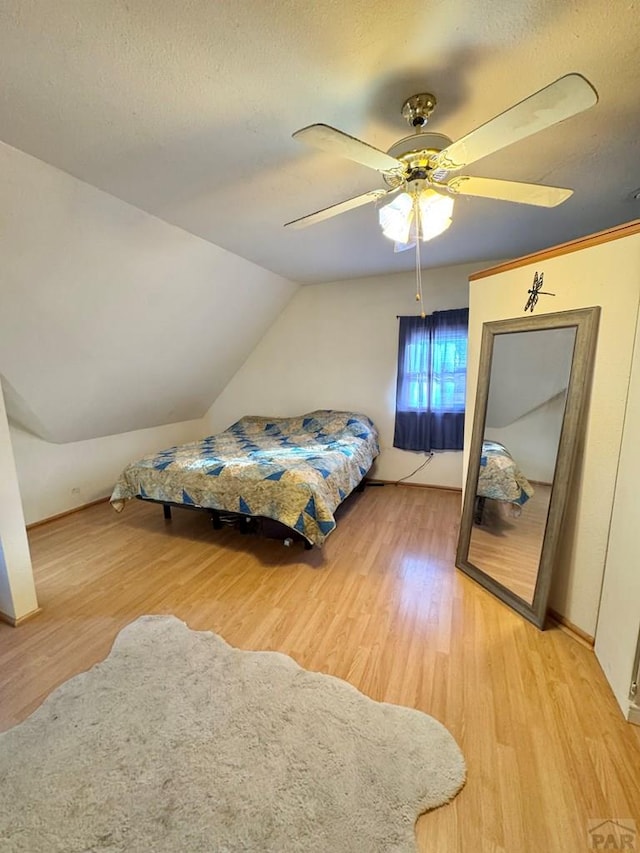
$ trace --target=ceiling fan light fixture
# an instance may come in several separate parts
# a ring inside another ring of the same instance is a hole
[[[420,236],[423,241],[427,241],[443,233],[451,225],[454,203],[454,199],[432,190],[425,190],[419,194],[418,203],[420,214]]]
[[[396,243],[396,252],[404,247],[409,248],[408,244],[418,236],[423,241],[427,241],[441,234],[451,225],[454,202],[453,198],[446,196],[431,189],[422,189],[413,196],[408,192],[404,192],[394,197],[392,201],[379,209],[379,222],[385,236]]]
[[[405,191],[394,197],[390,202],[379,209],[379,222],[384,235],[398,244],[404,244],[409,243],[411,227],[414,217],[414,205],[412,197]]]

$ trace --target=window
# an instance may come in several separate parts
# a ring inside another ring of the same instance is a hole
[[[463,445],[468,328],[468,308],[449,311],[436,312],[428,317],[401,317],[400,321],[394,446],[409,450],[428,451],[436,449],[445,450],[461,450]]]

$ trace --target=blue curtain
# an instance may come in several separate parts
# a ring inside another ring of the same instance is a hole
[[[463,446],[468,327],[468,308],[436,312],[426,317],[400,317],[395,429],[393,446],[403,449],[417,451],[446,450],[462,450]]]

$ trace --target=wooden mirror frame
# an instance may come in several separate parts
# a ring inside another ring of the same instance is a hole
[[[553,568],[571,480],[571,475],[587,408],[600,311],[599,306],[575,310],[490,322],[483,325],[478,375],[478,383],[466,485],[456,559],[456,566],[539,628],[544,628]],[[504,334],[568,328],[576,328],[576,336],[549,506],[533,600],[530,604],[470,562],[468,557],[474,517],[474,508],[484,435],[495,337]]]

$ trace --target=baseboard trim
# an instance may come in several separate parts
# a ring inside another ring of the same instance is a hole
[[[435,489],[460,493],[462,492],[462,487],[456,487],[422,483],[414,483],[402,481],[394,481],[377,478],[371,478],[364,481],[372,484],[376,483],[386,485],[399,485],[420,488],[424,488]]]
[[[549,609],[548,614],[549,620],[566,633],[588,648],[593,649],[595,642],[595,638],[578,627],[565,617],[552,609]]]
[[[640,726],[640,707],[633,705],[629,707],[627,718],[630,723]]]
[[[102,503],[108,502],[111,496],[106,496],[70,509],[49,517],[27,524],[25,529],[30,530],[49,523],[58,520],[67,516]]]
[[[0,621],[8,624],[13,627],[18,627],[28,620],[29,620],[37,615],[41,612],[41,608],[39,607],[18,618],[9,615],[0,610]]]

